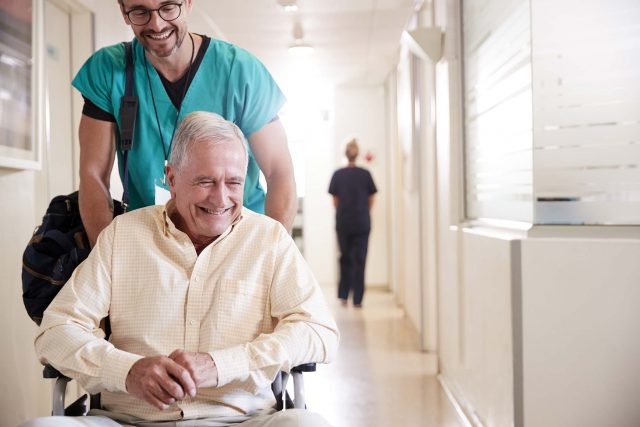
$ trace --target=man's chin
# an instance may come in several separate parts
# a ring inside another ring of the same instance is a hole
[[[175,45],[171,48],[167,49],[154,49],[150,46],[148,44],[145,46],[145,50],[151,55],[156,58],[161,59],[169,57],[174,54],[177,50],[178,49],[177,45]]]

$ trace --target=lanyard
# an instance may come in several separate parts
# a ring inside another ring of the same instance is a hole
[[[194,58],[195,46],[194,40],[191,34],[188,33],[191,40],[192,48],[191,57],[187,72],[185,81],[180,99],[179,107],[177,113],[170,141],[168,147],[165,146],[162,130],[160,126],[159,118],[149,74],[148,66],[145,52],[143,56],[145,64],[145,69],[150,93],[155,114],[157,127],[159,134],[164,156],[164,164],[162,184],[166,186],[166,168],[168,161],[169,155],[172,145],[173,138],[175,134],[181,112],[184,99],[189,83],[190,73]]]

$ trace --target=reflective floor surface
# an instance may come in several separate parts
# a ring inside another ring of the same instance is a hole
[[[304,375],[309,410],[321,413],[335,427],[376,427],[380,426],[463,427],[436,377],[437,363],[434,356],[418,351],[418,336],[400,308],[396,307],[392,294],[381,290],[367,290],[362,308],[344,307],[340,305],[332,290],[325,290],[342,335],[337,359],[331,365],[319,365],[317,372]]]

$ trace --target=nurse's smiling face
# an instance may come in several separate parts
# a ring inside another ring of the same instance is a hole
[[[122,13],[126,23],[131,27],[137,39],[149,54],[159,58],[166,58],[175,53],[181,46],[188,32],[187,26],[188,18],[192,5],[191,0],[174,0],[170,1],[150,0],[121,0],[120,4]]]

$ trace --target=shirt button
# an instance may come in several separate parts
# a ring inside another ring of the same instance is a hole
[[[189,324],[190,322],[190,325],[194,325],[195,323],[195,321],[194,320],[190,320]]]

